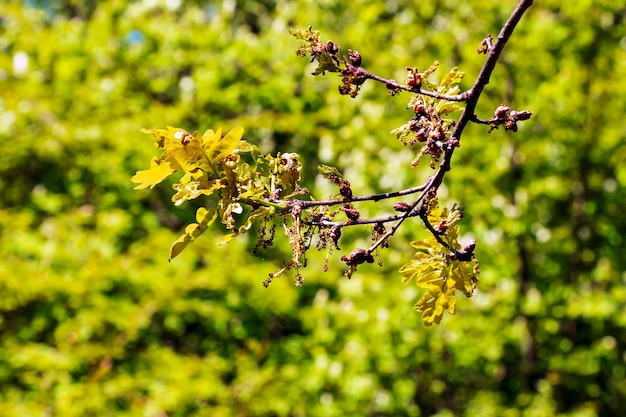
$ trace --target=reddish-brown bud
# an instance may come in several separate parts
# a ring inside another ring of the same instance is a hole
[[[407,71],[408,71],[406,81],[407,86],[411,87],[415,87],[419,90],[422,84],[422,79],[423,75],[422,74],[418,72],[417,68],[410,67],[406,67]]]
[[[325,48],[328,53],[332,55],[338,54],[337,53],[339,49],[337,45],[333,42],[330,40],[328,41],[327,42]]]
[[[472,260],[474,256],[474,253],[476,245],[476,241],[474,240],[467,245],[462,249],[456,251],[453,255],[454,258],[460,261],[462,261],[467,262]]]
[[[410,208],[411,208],[409,204],[405,202],[398,202],[394,204],[393,209],[396,211],[402,212],[406,212],[410,210]]]
[[[418,103],[415,104],[413,109],[416,115],[420,116],[426,114],[426,108],[423,103],[418,102]]]
[[[498,120],[503,120],[506,118],[508,111],[509,113],[510,108],[504,105],[500,105],[494,112],[493,119]]]
[[[349,256],[342,256],[342,260],[349,266],[355,266],[361,264],[365,262],[369,263],[373,263],[374,259],[372,255],[367,251],[363,249],[354,249]]]
[[[416,134],[416,139],[420,142],[424,142],[428,139],[429,133],[428,135],[428,130],[425,128],[421,128]]]
[[[532,115],[531,111],[526,110],[518,112],[519,111],[511,111],[510,113],[510,117],[516,121],[522,121],[530,119]]]
[[[511,118],[508,118],[504,124],[505,130],[510,131],[517,132],[518,128],[515,119]]]
[[[449,227],[446,220],[442,220],[436,225],[432,228],[438,233],[441,234],[445,234],[449,229]]]
[[[339,226],[333,226],[331,230],[330,231],[329,235],[336,249],[339,250],[338,242],[341,236],[341,227]]]
[[[408,124],[409,130],[415,132],[419,130],[420,124],[416,119],[413,119],[408,122]]]
[[[350,223],[354,223],[358,221],[360,217],[360,215],[359,211],[353,208],[344,208],[344,212],[348,218],[350,222]]]
[[[359,67],[361,66],[361,61],[362,61],[360,53],[358,51],[349,49],[349,51],[348,49],[350,63],[354,66]]]
[[[339,184],[339,189],[341,196],[345,198],[345,199],[349,199],[352,198],[352,192],[350,182],[346,180],[341,180]]]
[[[300,204],[294,204],[292,207],[291,211],[292,215],[296,216],[296,217],[301,215],[302,211],[302,205]]]

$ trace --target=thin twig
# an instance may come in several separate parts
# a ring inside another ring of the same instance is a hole
[[[393,192],[382,193],[370,195],[359,196],[355,196],[348,198],[339,199],[317,200],[312,201],[294,200],[286,201],[281,203],[290,205],[297,204],[304,208],[302,209],[315,206],[330,206],[343,204],[347,203],[367,201],[378,201],[416,193],[424,190],[425,185],[421,185],[410,188]]]
[[[421,89],[417,87],[413,87],[402,84],[394,80],[381,77],[362,68],[360,68],[361,74],[365,77],[382,83],[386,85],[388,89],[398,89],[439,99],[458,102],[467,100],[472,93],[471,90],[465,92],[457,95],[446,95]]]

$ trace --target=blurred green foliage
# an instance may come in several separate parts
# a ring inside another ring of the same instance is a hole
[[[449,199],[467,207],[462,229],[477,239],[482,272],[476,296],[457,302],[457,313],[435,328],[423,328],[411,306],[419,289],[403,285],[396,270],[412,256],[408,242],[424,237],[419,224],[403,229],[385,253],[385,266],[367,265],[348,281],[335,258],[328,273],[321,272],[323,254],[311,254],[303,288],[297,289],[286,275],[266,289],[260,283],[289,255],[286,244],[256,256],[250,254],[254,241],[236,241],[218,248],[219,231],[209,231],[169,265],[166,251],[185,223],[193,220],[196,206],[173,208],[168,187],[137,193],[128,179],[156,153],[140,129],[173,125],[193,129],[246,127],[246,139],[267,151],[300,152],[304,165],[303,178],[318,196],[332,192],[316,179],[316,166],[323,161],[340,167],[359,194],[412,186],[421,181],[429,168],[408,169],[413,155],[387,133],[410,117],[405,98],[389,98],[382,87],[366,84],[357,100],[338,95],[334,78],[312,78],[314,68],[298,60],[289,28],[313,26],[343,47],[360,50],[366,69],[401,81],[407,65],[425,68],[437,58],[445,69],[457,66],[467,74],[462,86],[466,89],[485,59],[474,51],[487,32],[495,35],[513,8],[514,1],[277,1],[5,1],[0,6],[0,191],[0,415],[5,416],[441,416],[622,416],[626,414],[626,219],[626,156],[624,115],[626,111],[626,9],[616,1],[537,2],[515,32],[478,108],[487,118],[501,102],[535,114],[516,134],[473,126],[467,130],[446,182]],[[342,250],[358,245],[364,235],[345,233]],[[390,209],[371,204],[371,213]]]

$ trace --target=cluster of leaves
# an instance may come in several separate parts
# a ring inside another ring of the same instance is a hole
[[[254,222],[273,218],[277,211],[284,210],[288,207],[274,202],[308,192],[300,186],[301,165],[298,154],[291,153],[274,156],[262,154],[257,147],[241,140],[244,128],[235,128],[223,136],[221,128],[216,131],[208,130],[203,134],[197,131],[190,133],[174,126],[165,129],[143,130],[158,138],[154,145],[163,150],[162,156],[152,159],[150,169],[137,172],[132,181],[138,184],[135,189],[152,188],[174,173],[179,172],[185,173],[173,187],[176,191],[172,199],[175,205],[203,196],[212,197],[213,208],[200,207],[196,213],[197,223],[192,223],[187,226],[184,233],[171,247],[169,260],[173,259],[208,228],[219,217],[230,232],[220,240],[220,244],[225,244],[240,234],[249,230]]]
[[[391,131],[403,144],[410,146],[420,145],[420,150],[411,165],[415,167],[423,155],[430,155],[430,166],[434,169],[446,147],[450,131],[454,126],[455,122],[444,117],[450,113],[464,109],[458,102],[424,95],[417,92],[409,101],[408,108],[414,111],[414,116],[410,121]],[[428,80],[429,75],[435,72],[439,66],[439,62],[435,61],[431,66],[422,73],[412,67],[407,67],[407,74],[406,85],[419,88],[420,92],[424,89],[443,95],[453,96],[461,93],[458,85],[464,77],[464,73],[454,66],[437,84]]]
[[[305,42],[295,53],[299,56],[305,56],[310,55],[312,61],[317,61],[318,65],[312,75],[324,75],[327,71],[339,73],[342,77],[342,83],[339,87],[340,94],[355,98],[358,94],[361,86],[369,77],[367,72],[361,68],[361,63],[362,59],[360,54],[357,50],[348,49],[348,54],[343,53],[340,47],[330,40],[325,43],[321,42],[320,37],[320,32],[309,27],[305,30],[291,29],[290,32],[296,38]]]
[[[411,242],[411,246],[416,249],[415,259],[402,266],[400,270],[404,282],[408,282],[414,278],[417,285],[428,290],[415,305],[415,309],[423,312],[422,319],[428,327],[434,323],[439,324],[445,311],[453,315],[456,310],[456,297],[455,290],[461,291],[465,296],[470,297],[477,285],[479,269],[473,250],[474,241],[463,248],[459,242],[459,227],[457,223],[462,217],[462,208],[455,206],[450,210],[446,208],[439,210],[436,198],[429,202],[427,221],[433,228],[436,234],[420,241]]]

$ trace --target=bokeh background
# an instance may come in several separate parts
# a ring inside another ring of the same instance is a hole
[[[299,43],[288,34],[289,28],[312,26],[343,47],[360,50],[366,69],[402,81],[407,65],[424,68],[440,60],[440,75],[455,65],[466,71],[468,89],[485,59],[474,51],[487,33],[495,36],[515,5],[515,1],[401,0],[260,0],[27,1],[3,0],[0,11],[0,416],[45,416],[621,416],[626,415],[626,122],[626,8],[619,0],[537,1],[517,28],[479,105],[480,116],[487,118],[501,102],[534,113],[516,134],[474,125],[467,129],[442,192],[442,203],[465,205],[464,237],[477,239],[481,278],[476,296],[459,300],[457,316],[446,316],[440,326],[424,327],[412,307],[422,291],[401,281],[397,269],[412,256],[409,242],[425,236],[419,221],[405,227],[393,238],[383,266],[365,265],[348,281],[336,253],[326,274],[321,269],[323,254],[311,253],[303,288],[295,288],[292,275],[282,276],[266,289],[260,284],[290,256],[286,240],[279,237],[275,248],[253,256],[254,234],[217,247],[222,231],[215,226],[171,263],[167,262],[169,247],[194,214],[194,206],[173,207],[168,183],[149,191],[134,191],[130,178],[157,154],[152,138],[138,129],[177,126],[188,130],[245,126],[247,139],[268,152],[299,152],[305,165],[305,183],[321,199],[334,190],[315,176],[319,162],[340,167],[358,195],[420,185],[429,169],[409,169],[413,155],[388,133],[412,116],[405,108],[409,96],[389,97],[384,87],[367,83],[356,100],[338,94],[336,76],[312,77],[313,65],[293,54]],[[366,235],[354,231],[340,241],[345,252],[364,244]],[[369,215],[390,211],[389,203],[368,206]]]

